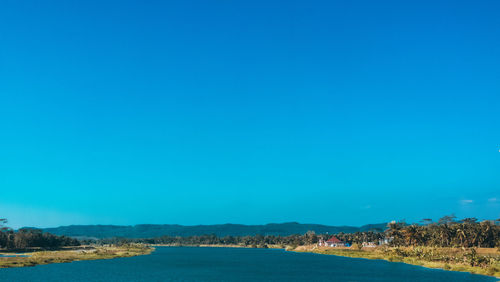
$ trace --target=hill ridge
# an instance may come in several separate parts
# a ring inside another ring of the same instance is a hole
[[[212,234],[219,236],[228,236],[265,235],[278,235],[285,236],[293,234],[303,234],[309,231],[313,231],[317,233],[354,233],[360,231],[383,231],[387,223],[367,224],[359,227],[351,226],[332,226],[320,224],[306,224],[295,222],[287,222],[283,223],[272,223],[257,225],[236,224],[232,223],[203,225],[156,224],[116,225],[104,225],[100,224],[96,225],[72,225],[49,228],[37,228],[56,235],[63,235],[72,237],[103,238],[121,237],[130,238],[148,238],[164,236],[190,236]]]

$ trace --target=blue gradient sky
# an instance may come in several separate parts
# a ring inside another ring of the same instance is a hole
[[[106,224],[169,223],[189,224],[236,223],[254,224],[289,221],[358,225],[397,219],[412,221],[455,213],[458,217],[499,218],[500,210],[500,1],[282,1],[68,1],[1,1],[0,6],[0,217],[9,217],[12,226],[53,226],[69,224]]]

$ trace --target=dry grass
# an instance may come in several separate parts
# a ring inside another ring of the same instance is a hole
[[[112,247],[114,246],[97,247],[90,249],[65,250],[53,251],[40,251],[23,254],[29,257],[0,257],[0,268],[33,266],[37,265],[55,263],[63,263],[75,261],[86,260],[109,259],[121,257],[128,257],[148,254],[152,252],[154,248],[142,245],[126,245],[128,246]]]

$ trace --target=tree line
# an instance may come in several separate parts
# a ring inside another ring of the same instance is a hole
[[[206,235],[182,237],[178,236],[164,236],[152,238],[119,238],[101,239],[98,243],[107,244],[140,243],[190,246],[203,245],[237,245],[259,247],[265,247],[269,245],[292,246],[310,245],[318,243],[320,239],[327,240],[333,235],[342,241],[352,244],[360,245],[365,242],[372,242],[376,244],[385,243],[390,246],[421,246],[444,247],[500,247],[500,221],[484,221],[480,222],[474,218],[468,218],[458,221],[454,215],[443,217],[436,222],[426,218],[419,224],[408,224],[403,221],[388,223],[386,230],[377,230],[353,233],[319,234],[310,231],[301,235],[297,234],[288,236],[266,235],[242,236],[226,236]]]
[[[267,247],[267,245],[281,245],[286,246],[293,245],[297,246],[300,245],[313,244],[318,242],[318,236],[313,232],[309,232],[303,235],[278,236],[272,235],[225,236],[221,237],[212,234],[208,235],[190,236],[185,237],[177,236],[163,236],[152,238],[111,238],[98,240],[98,243],[105,244],[121,244],[134,243],[159,244],[185,246],[212,245],[238,245],[258,247]]]
[[[443,247],[462,247],[466,248],[477,247],[500,247],[500,220],[479,222],[476,218],[468,218],[457,220],[455,215],[441,217],[437,222],[427,219],[422,220],[419,224],[408,224],[403,221],[389,223],[386,230],[376,230],[352,233],[320,234],[310,231],[304,234],[298,234],[286,236],[273,235],[231,236],[202,235],[198,236],[164,236],[152,238],[116,238],[80,241],[70,237],[58,236],[35,229],[21,229],[16,231],[5,226],[7,219],[0,219],[0,249],[9,250],[35,248],[57,248],[65,246],[77,246],[81,244],[114,244],[137,243],[192,246],[201,245],[238,245],[264,248],[269,245],[288,246],[296,246],[316,244],[321,240],[328,240],[333,234],[342,241],[360,246],[363,242],[372,242],[376,244],[384,242],[391,246],[420,246]]]
[[[22,250],[34,248],[39,248],[50,249],[59,248],[65,246],[77,246],[81,243],[76,239],[64,236],[57,236],[49,233],[45,233],[38,229],[25,228],[15,231],[11,228],[5,226],[7,219],[0,219],[0,249],[7,250]]]

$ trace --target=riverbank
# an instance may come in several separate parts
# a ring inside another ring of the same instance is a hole
[[[493,248],[464,249],[458,248],[443,248],[421,247],[391,248],[385,247],[355,249],[353,248],[340,248],[318,247],[314,245],[300,246],[294,249],[288,249],[286,250],[297,252],[305,252],[348,257],[356,258],[377,259],[386,260],[392,262],[399,262],[431,268],[436,268],[440,269],[492,276],[500,278],[500,254],[498,250]]]
[[[18,254],[19,256],[0,257],[0,268],[21,267],[32,266],[55,263],[63,263],[75,261],[88,260],[110,259],[122,257],[129,257],[150,254],[155,248],[140,244],[131,244],[133,245],[117,246],[106,246],[88,247],[88,246],[75,249],[67,249],[52,251],[37,251]]]
[[[157,247],[202,247],[221,248],[253,248],[250,246],[241,245],[231,244],[227,245],[221,244],[200,244],[192,245],[172,244],[151,244],[148,246]]]

